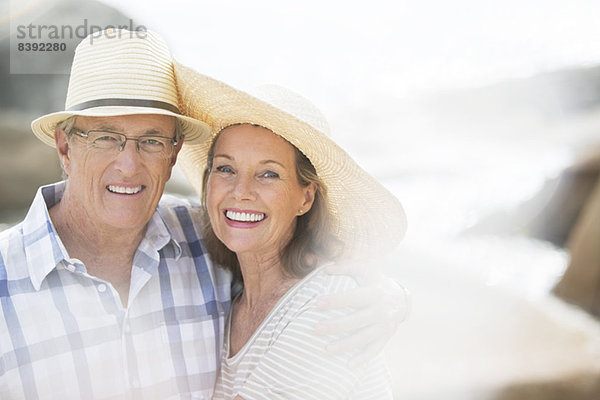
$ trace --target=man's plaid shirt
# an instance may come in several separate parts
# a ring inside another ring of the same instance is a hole
[[[49,218],[48,210],[60,200],[66,184],[62,182],[40,188],[24,221],[0,234],[0,294],[2,309],[0,324],[0,399],[156,399],[181,398],[207,399],[211,397],[220,359],[224,321],[230,306],[232,279],[229,273],[213,265],[203,251],[198,235],[199,218],[198,207],[170,196],[164,196],[147,227],[147,231],[134,257],[128,306],[124,308],[115,289],[107,282],[89,275],[81,261],[69,257]]]

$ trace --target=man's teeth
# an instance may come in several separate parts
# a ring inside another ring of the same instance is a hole
[[[252,213],[242,212],[226,211],[226,217],[231,220],[245,222],[257,222],[262,221],[265,217],[265,213]]]
[[[132,187],[125,187],[113,185],[108,185],[108,190],[115,193],[124,194],[134,194],[139,192],[142,190],[142,186]]]

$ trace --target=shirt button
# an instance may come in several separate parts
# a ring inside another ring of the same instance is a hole
[[[139,380],[135,379],[132,382],[133,389],[134,388],[138,388],[140,387],[140,383]]]
[[[99,284],[97,287],[98,292],[103,293],[105,292],[107,288],[106,284]]]
[[[126,323],[124,327],[124,332],[127,334],[129,334],[131,331],[129,323]]]

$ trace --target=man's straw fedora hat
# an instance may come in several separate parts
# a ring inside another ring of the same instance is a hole
[[[213,137],[223,129],[231,125],[245,123],[260,125],[279,135],[298,148],[313,164],[320,178],[327,188],[328,206],[334,217],[337,236],[344,244],[343,258],[356,258],[375,254],[392,248],[398,244],[406,231],[406,216],[398,199],[355,163],[352,158],[329,137],[329,127],[323,115],[312,103],[290,90],[277,86],[264,86],[248,93],[238,90],[175,62],[175,73],[180,91],[182,112],[187,115],[205,121],[211,128]],[[202,194],[202,179],[211,140],[202,143],[192,144],[185,142],[178,159],[178,164],[197,192]]]
[[[119,116],[137,114],[157,114],[173,116],[179,119],[186,141],[204,140],[209,134],[209,128],[202,122],[180,114],[178,103],[178,95],[174,75],[172,58],[166,44],[159,35],[149,31],[131,31],[120,29],[108,29],[101,32],[92,33],[77,46],[72,66],[64,111],[52,113],[38,118],[31,123],[32,130],[39,139],[50,146],[54,146],[54,132],[57,124],[72,116]]]

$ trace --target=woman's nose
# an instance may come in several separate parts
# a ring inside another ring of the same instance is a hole
[[[238,174],[235,184],[234,190],[233,191],[236,199],[241,200],[246,200],[250,199],[251,200],[255,198],[254,185],[254,181],[253,177],[248,174]]]

